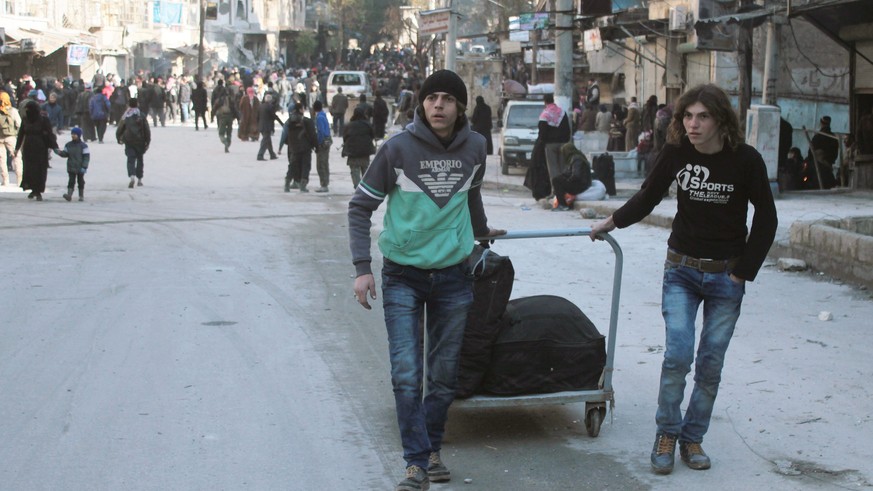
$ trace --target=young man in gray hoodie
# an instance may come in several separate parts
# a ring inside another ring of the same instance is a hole
[[[472,283],[464,262],[474,248],[475,237],[492,237],[506,232],[488,228],[480,192],[485,169],[486,145],[484,137],[472,131],[464,114],[467,102],[467,89],[455,72],[439,70],[426,79],[419,93],[419,106],[406,130],[383,143],[349,203],[350,248],[357,275],[354,284],[355,297],[364,308],[371,309],[367,298],[376,299],[375,281],[371,268],[371,215],[387,199],[388,204],[378,244],[383,257],[382,282],[383,306],[388,334],[393,388],[406,468],[405,479],[398,484],[395,491],[416,491],[429,489],[429,482],[447,482],[451,475],[439,456],[448,410],[456,393],[459,356],[468,310],[472,302]],[[423,358],[428,361],[427,396],[422,399]],[[422,334],[428,336],[428,353],[422,354]],[[426,308],[427,314],[425,332],[418,327]]]

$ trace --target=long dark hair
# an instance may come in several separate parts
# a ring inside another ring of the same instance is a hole
[[[703,84],[686,91],[676,102],[671,122],[668,129],[667,142],[678,145],[686,134],[684,123],[684,116],[688,107],[698,102],[703,104],[717,123],[725,144],[733,150],[744,141],[744,136],[740,129],[738,118],[725,91],[716,85],[712,84]]]

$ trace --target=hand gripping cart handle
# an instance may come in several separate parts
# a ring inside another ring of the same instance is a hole
[[[579,402],[585,402],[585,423],[588,434],[593,437],[598,436],[601,424],[606,414],[607,402],[613,409],[614,403],[614,394],[612,383],[621,282],[623,262],[622,250],[614,238],[607,233],[601,233],[596,236],[612,246],[615,256],[612,297],[607,344],[606,363],[600,379],[599,388],[591,390],[566,391],[554,393],[501,397],[482,395],[476,395],[467,399],[455,400],[452,407],[467,408],[481,408],[530,406]],[[592,228],[510,231],[504,235],[491,238],[479,238],[476,240],[498,240],[566,237],[578,236],[587,239]]]

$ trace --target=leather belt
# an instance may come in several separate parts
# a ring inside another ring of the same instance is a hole
[[[705,273],[720,273],[732,269],[738,262],[738,258],[719,260],[714,259],[696,258],[690,256],[684,255],[672,250],[668,250],[667,255],[667,260]]]

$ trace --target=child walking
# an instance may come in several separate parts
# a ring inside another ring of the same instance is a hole
[[[78,181],[79,201],[84,201],[84,176],[87,170],[90,159],[90,151],[88,146],[82,139],[83,130],[78,127],[74,127],[71,131],[71,136],[72,140],[66,144],[63,150],[53,150],[56,154],[63,158],[67,158],[67,171],[69,176],[68,185],[68,192],[62,196],[68,201],[72,201],[73,192],[76,182]]]

